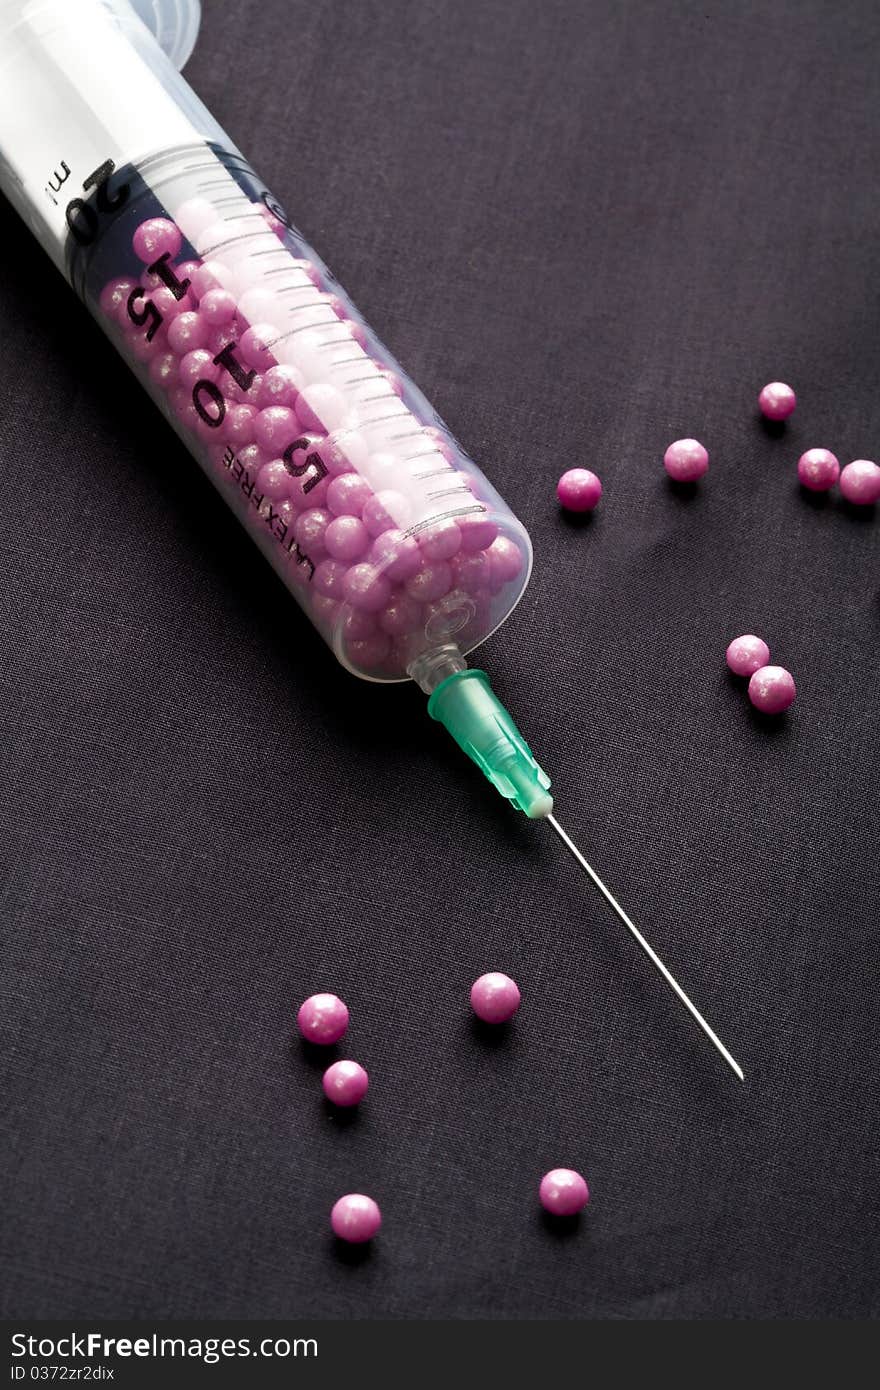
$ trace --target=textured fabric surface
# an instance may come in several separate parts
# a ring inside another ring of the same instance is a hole
[[[453,747],[413,687],[374,688],[345,675],[10,210],[2,211],[2,558],[3,1312],[20,1316],[854,1317],[877,1311],[878,773],[878,516],[800,494],[793,463],[807,446],[828,445],[845,460],[880,450],[877,366],[878,9],[870,3],[517,0],[206,0],[203,33],[187,74],[412,375],[531,530],[537,560],[522,606],[480,655],[554,782],[558,812],[744,1066],[745,1086],[733,1080],[551,834],[511,812]],[[320,1062],[297,1045],[293,1016],[302,997],[328,987],[346,997],[354,1019],[344,1050],[369,1066],[374,1084],[360,1115],[344,1120],[321,1104]],[[723,666],[725,644],[740,631],[758,631],[798,679],[799,701],[783,721],[761,722]],[[548,1229],[534,1200],[541,1172],[564,1163],[587,1173],[595,1199],[576,1233]],[[381,1201],[386,1227],[369,1256],[340,1257],[327,1232],[330,1203],[353,1188]],[[508,969],[524,991],[520,1018],[500,1040],[471,1027],[466,990],[488,968]],[[567,522],[553,501],[557,474],[575,464],[597,469],[606,493],[592,521]],[[659,464],[666,443],[687,434],[706,442],[712,467],[693,497],[673,492]],[[795,385],[801,405],[783,432],[761,426],[754,396],[773,377]]]

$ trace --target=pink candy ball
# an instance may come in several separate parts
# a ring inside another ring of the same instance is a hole
[[[470,999],[473,1010],[482,1021],[492,1024],[504,1023],[514,1016],[520,1005],[521,999],[520,991],[514,980],[501,972],[489,972],[478,978],[471,987]]]
[[[377,612],[388,604],[391,596],[391,583],[373,565],[366,563],[359,563],[352,566],[346,574],[343,586],[344,597],[354,608],[370,613]],[[328,527],[325,539],[329,551],[330,526]],[[349,521],[355,518],[344,518]]]
[[[338,1041],[345,1034],[349,1021],[349,1012],[344,1002],[332,993],[318,993],[305,1000],[298,1011],[297,1020],[299,1030],[304,1039],[313,1044],[330,1045]]]
[[[370,536],[364,523],[356,517],[346,515],[337,517],[327,526],[324,539],[328,554],[334,559],[354,562],[362,559],[370,547]]]
[[[340,1060],[332,1064],[323,1075],[322,1084],[324,1093],[328,1100],[339,1107],[346,1108],[356,1105],[362,1100],[369,1086],[368,1072],[357,1062],[350,1060]]]
[[[858,459],[845,466],[840,475],[840,490],[846,500],[855,505],[870,505],[880,500],[880,468],[873,461]]]
[[[749,677],[762,667],[766,667],[770,659],[770,650],[766,642],[751,633],[732,639],[726,650],[726,661],[730,670],[738,676]]]
[[[333,1206],[331,1214],[331,1224],[334,1234],[343,1241],[354,1244],[364,1243],[373,1238],[380,1229],[382,1221],[380,1209],[373,1199],[363,1194],[347,1194],[339,1199]]]
[[[199,313],[213,326],[224,325],[230,322],[234,318],[236,311],[236,301],[234,297],[227,289],[217,288],[208,291],[201,299],[199,305]]]
[[[556,490],[559,501],[566,510],[577,513],[591,512],[597,505],[602,495],[602,484],[597,475],[588,469],[575,468],[566,471],[559,479]]]
[[[209,323],[197,311],[187,311],[176,316],[168,326],[168,347],[180,355],[205,347],[209,331]]]
[[[812,491],[820,492],[829,490],[838,480],[840,473],[839,461],[833,453],[823,448],[813,448],[802,454],[797,463],[797,469],[799,480],[803,486]]]
[[[539,1196],[541,1204],[547,1212],[557,1216],[572,1216],[581,1211],[589,1201],[589,1188],[584,1178],[575,1170],[561,1168],[548,1171],[540,1181]]]
[[[167,253],[173,258],[177,256],[182,246],[182,235],[178,227],[168,219],[156,217],[145,220],[135,231],[132,244],[136,254],[141,261],[148,265]]]
[[[793,412],[797,403],[795,393],[791,387],[782,382],[771,382],[764,386],[758,395],[758,403],[761,413],[768,419],[774,421],[782,421],[788,418]]]
[[[766,714],[777,714],[787,710],[796,698],[796,687],[793,677],[786,669],[779,666],[768,665],[761,667],[752,674],[748,687],[748,695],[753,707]]]
[[[664,455],[663,463],[669,477],[677,482],[694,482],[705,474],[709,465],[709,456],[704,446],[694,439],[686,438],[673,442],[667,449]]]

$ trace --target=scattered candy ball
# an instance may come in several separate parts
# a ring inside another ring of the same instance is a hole
[[[541,1180],[539,1191],[540,1202],[546,1211],[557,1216],[571,1216],[581,1211],[589,1202],[589,1188],[584,1178],[574,1170],[559,1168],[547,1172]]]
[[[482,1021],[492,1024],[498,1024],[508,1021],[518,1010],[521,1000],[520,991],[514,980],[501,972],[490,972],[481,976],[473,983],[470,993],[471,1004],[475,1013]]]
[[[797,401],[795,393],[790,386],[782,382],[771,382],[764,386],[758,396],[758,402],[761,413],[768,419],[774,421],[784,421],[792,414],[795,409]]]
[[[840,473],[839,461],[833,453],[823,448],[813,448],[802,454],[798,461],[797,468],[799,480],[803,486],[812,491],[821,492],[829,490],[838,480]]]
[[[675,482],[694,482],[705,474],[709,465],[709,456],[704,446],[694,439],[685,438],[673,442],[666,450],[663,461],[667,473]]]
[[[762,666],[752,674],[748,687],[748,695],[753,707],[767,714],[778,714],[788,709],[796,698],[796,687],[792,675],[783,667],[771,665]]]
[[[331,1212],[331,1225],[335,1235],[342,1240],[352,1244],[362,1244],[373,1238],[380,1229],[382,1221],[380,1209],[373,1199],[363,1194],[347,1194],[336,1201]]]
[[[840,491],[848,502],[858,505],[870,505],[880,500],[880,467],[872,461],[859,459],[847,464],[840,474]]]
[[[328,1100],[339,1107],[347,1108],[356,1105],[362,1100],[368,1089],[369,1079],[367,1071],[358,1063],[350,1060],[341,1060],[332,1064],[325,1072],[322,1081],[323,1091]]]
[[[349,1021],[349,1012],[344,1002],[332,993],[318,993],[308,998],[301,1006],[298,1012],[297,1019],[299,1030],[305,1040],[315,1044],[330,1045],[336,1042],[345,1034]]]
[[[557,496],[564,509],[577,513],[591,512],[597,506],[602,494],[602,484],[597,475],[588,469],[575,468],[564,472],[557,483]]]
[[[736,675],[745,677],[750,676],[760,668],[768,665],[770,658],[770,649],[762,639],[752,634],[746,634],[732,640],[726,649],[726,661],[729,668]]]

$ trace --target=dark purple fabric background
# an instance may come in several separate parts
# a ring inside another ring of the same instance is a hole
[[[210,0],[189,77],[404,364],[530,528],[537,558],[527,597],[480,656],[553,779],[559,813],[746,1068],[744,1087],[730,1076],[547,830],[510,812],[428,718],[415,688],[373,688],[345,675],[11,212],[0,213],[2,729],[3,1304],[5,1315],[117,1317],[857,1317],[877,1312],[878,1102],[878,516],[799,494],[793,464],[807,446],[878,458],[878,8],[870,3],[564,0]],[[372,1070],[371,1097],[351,1122],[323,1109],[317,1064],[294,1039],[298,1001],[327,987],[348,999],[354,1020],[344,1049]],[[722,664],[729,638],[753,629],[796,674],[800,698],[787,719],[761,723]],[[525,1001],[510,1035],[494,1043],[470,1027],[466,989],[488,967],[516,975]],[[329,1205],[351,1188],[379,1198],[386,1227],[367,1259],[341,1259],[327,1233]],[[548,1230],[534,1200],[540,1173],[562,1163],[586,1172],[595,1198],[577,1233]],[[705,441],[713,463],[695,497],[675,495],[659,466],[666,443],[687,433]],[[553,501],[558,473],[581,463],[601,473],[606,495],[591,523],[566,522]],[[753,404],[760,385],[777,376],[795,384],[801,405],[781,435],[762,427]]]

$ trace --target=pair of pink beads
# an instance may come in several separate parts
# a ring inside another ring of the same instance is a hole
[[[673,442],[665,451],[663,462],[668,476],[678,483],[694,483],[706,474],[709,466],[709,455],[704,446],[696,439],[684,438]],[[758,396],[759,407],[765,418],[778,422],[784,421],[792,414],[796,406],[796,395],[790,386],[781,382],[771,382],[764,386]]]
[[[501,972],[488,972],[475,980],[470,992],[471,1005],[476,1015],[484,1022],[495,1025],[506,1023],[515,1015],[521,1004],[520,990],[512,978]],[[585,1179],[575,1170],[559,1168],[545,1174],[539,1185],[539,1199],[545,1210],[554,1215],[569,1217],[581,1211],[589,1200],[589,1189]]]
[[[770,665],[770,648],[762,639],[752,634],[747,634],[736,638],[727,646],[726,659],[729,669],[736,675],[749,678],[748,696],[753,706],[765,714],[779,714],[788,709],[795,700],[797,691],[793,677],[786,669],[779,666]]]
[[[313,1044],[329,1046],[339,1041],[347,1030],[350,1016],[347,1006],[338,996],[330,993],[319,993],[308,998],[300,1007],[297,1017],[299,1030],[304,1039]],[[369,1083],[368,1073],[359,1063],[348,1059],[335,1062],[325,1071],[322,1081],[323,1092],[331,1103],[344,1108],[352,1107],[362,1100],[367,1091]]]
[[[811,491],[822,492],[828,491],[839,481],[841,493],[848,502],[857,505],[871,505],[880,500],[880,467],[872,461],[858,458],[841,469],[837,457],[829,450],[822,448],[813,448],[802,454],[797,463],[798,476],[802,485]]]

